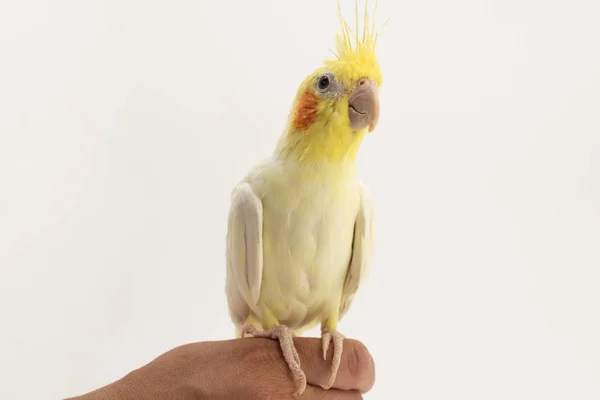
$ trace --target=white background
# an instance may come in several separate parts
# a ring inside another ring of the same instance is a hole
[[[62,1],[2,1],[0,15],[0,399],[64,398],[107,384],[172,347],[191,341],[225,339],[234,336],[224,297],[224,237],[230,190],[253,164],[271,152],[285,122],[297,85],[329,55],[337,25],[335,1]],[[377,382],[369,399],[600,399],[600,15],[600,4],[595,0],[546,1],[526,0],[379,0],[379,22],[392,17],[381,33],[378,50],[384,77],[380,126],[363,142],[358,161],[361,176],[374,193],[378,220],[376,252],[371,274],[339,328],[345,335],[365,341],[377,363]],[[352,1],[342,1],[347,18],[352,20]]]

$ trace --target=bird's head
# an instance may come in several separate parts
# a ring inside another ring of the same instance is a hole
[[[326,161],[334,163],[353,162],[366,132],[375,130],[379,117],[379,91],[382,81],[382,77],[375,51],[377,37],[373,19],[372,26],[368,18],[368,13],[365,9],[362,33],[358,33],[358,8],[357,10],[357,32],[353,33],[340,12],[341,29],[336,39],[336,50],[333,58],[327,60],[301,83],[293,103],[286,130],[278,147],[279,151],[300,161],[312,163],[320,161]]]

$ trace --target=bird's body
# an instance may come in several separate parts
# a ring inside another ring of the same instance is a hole
[[[240,329],[249,319],[259,323],[262,328],[271,328],[279,323],[293,330],[302,330],[330,317],[339,315],[343,289],[351,260],[354,227],[361,203],[362,186],[356,175],[355,166],[350,163],[335,164],[328,162],[322,162],[306,167],[294,160],[271,157],[254,168],[240,184],[251,191],[262,202],[263,210],[263,263],[262,278],[258,300],[252,308],[240,299],[238,309],[231,309],[236,323]]]

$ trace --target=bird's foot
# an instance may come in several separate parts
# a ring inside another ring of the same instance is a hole
[[[323,359],[327,361],[327,352],[331,343],[333,343],[333,347],[332,370],[330,378],[326,385],[321,385],[322,388],[326,390],[330,389],[333,385],[336,378],[340,363],[343,349],[343,344],[344,336],[340,333],[333,329],[323,328],[322,331],[322,341]]]
[[[255,337],[269,338],[278,340],[284,357],[297,383],[297,388],[294,395],[297,396],[301,395],[304,391],[307,383],[305,374],[301,368],[299,356],[293,342],[293,338],[295,335],[288,327],[281,325],[272,329],[261,331],[259,331],[250,326],[244,326],[242,329],[242,334],[247,333]]]

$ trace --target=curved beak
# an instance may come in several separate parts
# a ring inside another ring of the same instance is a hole
[[[361,79],[356,87],[350,95],[348,106],[348,111],[351,127],[355,131],[361,130],[368,127],[369,132],[373,131],[378,123],[379,115],[379,98],[378,87],[375,81],[366,79]]]

